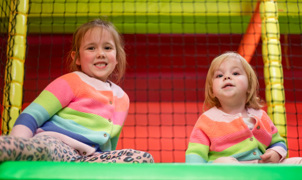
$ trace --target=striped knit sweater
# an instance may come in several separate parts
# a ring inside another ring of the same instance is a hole
[[[282,156],[282,160],[286,156],[287,152],[285,141],[279,134],[277,129],[272,122],[266,112],[262,110],[248,109],[248,116],[255,119],[256,123],[253,129],[251,131],[243,120],[241,114],[231,115],[223,112],[215,107],[213,107],[201,115],[193,128],[187,150],[186,151],[186,163],[210,163],[220,157],[226,157],[231,156],[240,161],[245,161],[261,159],[260,156],[265,153],[266,150],[270,148],[278,152]]]
[[[118,86],[111,82],[105,82],[92,78],[81,72],[72,72],[58,78],[48,85],[41,93],[18,117],[14,126],[25,126],[31,130],[34,135],[42,135],[42,134],[54,136],[59,138],[63,141],[84,154],[91,154],[97,151],[108,151],[115,150],[122,127],[127,115],[129,106],[129,99],[126,93]]]

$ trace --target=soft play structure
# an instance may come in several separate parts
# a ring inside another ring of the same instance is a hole
[[[85,163],[47,162],[4,162],[0,164],[0,179],[297,179],[302,178],[302,167],[294,165],[243,165],[185,164],[185,152],[192,129],[199,115],[203,112],[204,86],[206,74],[212,59],[225,51],[238,51],[254,68],[258,76],[260,84],[260,94],[267,104],[264,108],[274,122],[282,136],[286,138],[290,157],[301,157],[302,135],[302,98],[300,94],[302,90],[302,2],[295,0],[151,0],[0,0],[0,79],[1,105],[0,134],[8,135],[16,119],[25,107],[54,79],[67,72],[65,60],[70,49],[72,34],[79,25],[96,18],[105,18],[112,21],[124,38],[128,64],[125,77],[120,85],[130,97],[130,109],[118,145],[117,149],[128,148],[137,149],[151,153],[157,163],[151,164],[107,164]]]

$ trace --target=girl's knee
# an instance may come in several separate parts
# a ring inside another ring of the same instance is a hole
[[[285,164],[302,164],[302,158],[300,157],[294,157],[290,158],[287,158],[280,162],[280,163]]]
[[[152,155],[150,153],[144,152],[143,157],[144,158],[143,163],[154,163],[154,159]]]
[[[236,164],[240,164],[238,160],[236,158],[232,157],[219,157],[221,158],[218,158],[212,162],[215,163],[225,163]]]
[[[130,156],[127,156],[132,159],[133,159],[134,164],[135,162],[138,163],[153,163],[154,161],[153,157],[150,153],[142,151],[135,150],[131,149],[128,150],[134,153]],[[126,158],[124,159],[129,159],[127,158]]]

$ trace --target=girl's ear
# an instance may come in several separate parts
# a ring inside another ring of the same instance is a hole
[[[80,62],[78,57],[76,57],[76,51],[72,51],[71,53],[71,57],[73,60],[73,62],[74,60],[76,65],[80,65]],[[75,58],[76,58],[76,59],[75,60]]]
[[[74,60],[76,53],[77,52],[73,51],[71,53],[71,58]]]

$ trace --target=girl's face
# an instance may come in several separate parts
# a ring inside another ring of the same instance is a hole
[[[225,103],[232,104],[237,103],[246,103],[247,94],[248,88],[248,78],[246,73],[240,60],[235,58],[229,58],[225,60],[224,60],[220,65],[214,72],[213,81],[213,92],[214,96],[218,99],[222,106]]]
[[[82,40],[81,45],[79,49],[79,57],[76,61],[76,64],[80,66],[82,71],[91,77],[99,79],[103,81],[106,81],[110,75],[114,70],[117,64],[116,55],[116,46],[112,35],[109,31],[104,28],[96,27],[88,31],[87,31]],[[75,51],[72,56],[74,59],[75,55]]]

